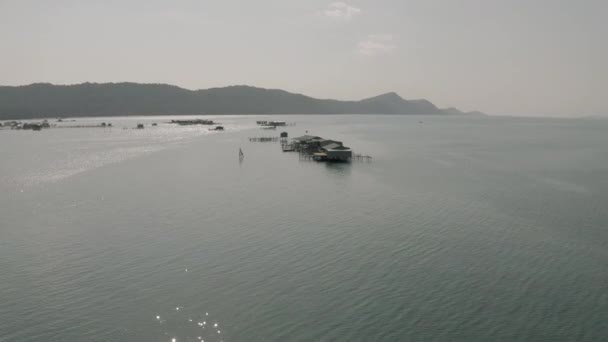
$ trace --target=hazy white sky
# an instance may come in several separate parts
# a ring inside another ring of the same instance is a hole
[[[20,85],[35,82],[70,83],[131,81],[138,82],[169,83],[192,89],[241,84],[284,89],[322,98],[357,99],[395,90],[406,99],[425,98],[442,107],[454,106],[464,110],[477,109],[495,114],[530,115],[608,115],[608,0],[347,0],[343,1],[303,0],[38,0],[0,0],[0,85]]]

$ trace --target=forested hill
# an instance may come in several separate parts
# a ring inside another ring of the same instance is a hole
[[[206,114],[466,114],[454,108],[440,109],[427,100],[405,100],[395,93],[389,93],[358,101],[342,101],[326,99],[318,99],[277,89],[267,89],[248,86],[233,86],[200,90],[190,90],[165,84],[111,83],[87,83],[75,85],[56,85],[45,83],[37,83],[24,86],[0,86],[0,119],[14,119],[48,117],[89,116],[167,115]]]

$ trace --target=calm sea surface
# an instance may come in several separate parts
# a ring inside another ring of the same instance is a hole
[[[299,160],[298,154],[281,152],[279,143],[252,143],[248,137],[279,135],[256,127],[255,120],[270,119],[262,116],[212,117],[226,126],[226,132],[209,132],[206,126],[174,127],[161,117],[77,119],[62,126],[113,122],[114,128],[55,128],[39,132],[0,130],[0,341],[172,341],[351,341],[602,341],[608,336],[608,120],[579,120],[406,116],[279,116],[269,118],[298,123],[285,129],[292,136],[311,134],[342,141],[357,152],[374,156],[372,163],[328,164]],[[147,124],[144,130],[131,129],[139,122]],[[238,148],[246,154],[242,164],[238,159]]]

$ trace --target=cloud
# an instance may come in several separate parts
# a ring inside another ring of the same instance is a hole
[[[361,14],[362,10],[359,8],[351,6],[343,2],[334,2],[329,4],[327,8],[322,13],[327,17],[338,19],[344,19],[348,20],[357,16]]]
[[[357,46],[357,50],[361,55],[370,56],[380,55],[389,53],[393,51],[396,47],[394,37],[390,34],[377,34],[373,35],[369,35],[364,39],[359,42]]]

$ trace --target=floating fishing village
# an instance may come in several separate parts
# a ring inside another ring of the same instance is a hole
[[[297,152],[301,160],[310,160],[322,162],[334,162],[371,161],[372,157],[368,155],[357,154],[352,152],[351,148],[347,147],[340,141],[330,139],[326,139],[318,136],[305,135],[289,139],[287,132],[282,132],[280,137],[273,136],[257,137],[250,137],[248,141],[261,143],[268,142],[280,142],[282,152]]]
[[[371,161],[371,155],[354,154],[350,147],[344,146],[343,142],[331,139],[327,139],[317,136],[305,135],[289,139],[288,132],[282,132],[279,137],[274,136],[258,137],[250,137],[249,142],[280,142],[282,152],[298,152],[301,160],[312,160],[320,162],[339,162],[364,161]],[[258,121],[257,124],[263,126],[267,125],[267,121]]]
[[[347,163],[353,161],[371,161],[371,156],[353,153],[352,149],[348,147],[341,141],[308,134],[292,138],[288,138],[288,132],[284,131],[278,136],[267,136],[249,137],[249,142],[265,143],[269,142],[280,143],[281,151],[298,153],[300,160],[310,160],[320,162],[334,162]],[[47,119],[37,122],[28,122],[12,121],[0,122],[0,129],[27,130],[38,131],[51,128],[112,128],[113,124],[109,122],[103,122],[96,124],[66,124],[75,122],[75,119],[67,120],[58,117],[55,123],[50,123]],[[163,124],[182,126],[216,126],[208,129],[210,131],[225,131],[224,127],[209,119],[173,119]],[[294,126],[297,124],[283,121],[276,121],[258,120],[256,125],[265,130],[270,129],[274,130],[278,127]],[[130,128],[140,130],[145,128],[144,123],[138,123]],[[242,149],[239,149],[239,157],[241,161],[244,156]],[[153,122],[148,126],[157,127],[159,123]],[[130,127],[122,127],[123,130]]]
[[[12,121],[0,122],[0,128],[5,128],[17,130],[28,130],[39,131],[43,129],[54,128],[108,128],[113,127],[113,123],[102,122],[98,124],[85,124],[63,125],[60,126],[56,123],[75,122],[75,119],[69,120],[63,120],[62,118],[58,118],[55,123],[50,123],[47,118],[39,122],[30,122]],[[225,127],[218,125],[213,120],[205,119],[195,119],[191,120],[172,120],[166,123],[182,126],[207,125],[216,125],[216,127],[208,129],[211,131],[223,131]],[[145,125],[142,123],[137,123],[134,129],[144,129]],[[159,124],[155,122],[150,124],[155,128]],[[123,127],[123,129],[128,129],[128,127]]]

